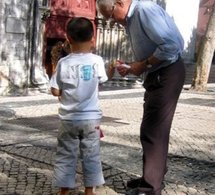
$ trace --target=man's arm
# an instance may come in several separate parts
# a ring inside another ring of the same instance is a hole
[[[119,73],[121,76],[125,76],[130,73],[131,74],[138,76],[140,75],[154,66],[158,65],[163,61],[161,61],[152,55],[153,56],[151,56],[147,59],[142,61],[136,62],[135,62],[128,64],[130,67],[131,68],[127,68],[122,66],[117,67],[117,69]]]

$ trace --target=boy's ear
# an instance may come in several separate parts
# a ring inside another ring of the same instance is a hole
[[[91,42],[91,46],[94,48],[95,48],[96,42],[95,37],[93,36],[90,42]]]
[[[95,37],[93,36],[91,40],[91,42],[95,42]]]
[[[72,38],[67,35],[66,34],[66,38],[69,43],[72,44],[73,42]]]

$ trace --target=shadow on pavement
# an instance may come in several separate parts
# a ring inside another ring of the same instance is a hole
[[[14,124],[27,127],[34,128],[41,131],[47,131],[54,130],[58,129],[59,121],[59,117],[56,115],[48,115],[50,116],[34,117],[30,117],[30,116],[26,118],[19,118],[6,121],[6,123],[10,124]]]
[[[187,104],[192,105],[206,106],[211,107],[215,107],[215,98],[213,99],[194,98],[190,98],[188,99],[179,99],[179,103]]]
[[[48,115],[50,116],[34,117],[21,118],[13,119],[5,121],[5,123],[10,124],[14,124],[27,127],[34,128],[43,131],[49,131],[58,129],[59,122],[59,118],[58,115]],[[116,118],[104,116],[102,119],[102,125],[106,125],[112,123],[110,124],[114,126],[125,125],[129,125],[129,123],[119,121],[117,121],[122,119],[120,118]]]
[[[0,189],[2,192],[7,189],[11,185],[20,186],[20,190],[16,190],[18,192],[20,191],[20,194],[28,189],[33,194],[43,194],[45,191],[50,193],[56,191],[51,185],[53,166],[53,159],[56,151],[32,145],[33,146],[24,146],[14,145],[12,146],[0,147],[0,162],[1,166],[0,183],[1,181]],[[165,178],[165,183],[168,184],[184,185],[187,187],[204,190],[211,193],[214,193],[214,180],[215,166],[214,162],[203,161],[187,157],[170,154],[168,160],[168,168],[169,170]],[[119,167],[103,162],[103,169],[106,182],[106,185],[114,190],[118,193],[124,194],[126,191],[126,182],[131,179],[138,177],[128,170],[122,170],[123,166]],[[79,164],[79,169],[77,169],[77,174],[82,174],[80,167],[80,161]],[[122,161],[116,157],[113,161]],[[124,146],[126,151],[131,149]],[[129,159],[127,159],[127,163],[129,163]],[[14,191],[10,188],[12,193]],[[114,147],[110,145],[109,147]],[[140,161],[141,156],[139,158]]]
[[[0,191],[8,190],[9,186],[15,186],[10,188],[12,193],[15,190],[23,194],[22,192],[28,190],[35,194],[41,194],[45,192],[56,192],[51,186],[51,184],[53,165],[53,160],[56,148],[56,139],[59,120],[57,115],[51,115],[51,116],[20,118],[8,120],[4,120],[0,126],[2,142],[6,143],[10,141],[10,137],[13,132],[18,133],[13,135],[15,138],[10,145],[5,145],[0,142],[0,167],[1,171],[0,178]],[[103,167],[106,183],[109,187],[122,194],[126,192],[126,182],[132,178],[134,178],[141,174],[142,166],[142,152],[140,147],[126,146],[123,142],[115,144],[102,141],[101,145],[103,154],[104,154]],[[205,161],[187,156],[181,156],[173,154],[170,154],[168,160],[169,170],[165,178],[165,182],[180,185],[184,185],[187,187],[193,187],[198,190],[202,190],[206,192],[215,193],[214,185],[215,181],[215,163],[212,161]],[[128,123],[117,121],[121,119],[119,118],[104,117],[102,121],[104,123],[111,123],[112,126],[124,125],[128,125]],[[129,134],[124,133],[120,135],[116,135],[122,140],[128,141],[131,139],[139,139],[138,135],[129,138]],[[201,99],[197,99],[199,102]],[[192,152],[191,150],[188,154]]]

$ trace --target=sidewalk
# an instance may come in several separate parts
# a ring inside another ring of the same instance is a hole
[[[0,195],[48,195],[55,194],[58,189],[52,187],[51,183],[53,166],[53,161],[56,149],[56,142],[58,119],[57,115],[58,107],[57,99],[47,94],[38,94],[33,96],[13,97],[0,97]],[[215,194],[215,150],[215,133],[214,129],[215,123],[215,85],[211,84],[207,93],[196,93],[184,90],[181,95],[174,119],[171,132],[168,164],[169,170],[165,178],[165,188],[162,195],[210,195]],[[125,194],[127,180],[140,176],[142,168],[141,154],[142,156],[141,146],[139,140],[139,129],[142,113],[143,95],[145,91],[141,88],[134,89],[100,91],[101,106],[104,115],[102,123],[102,128],[105,136],[101,141],[101,153],[104,173],[106,184],[103,188],[96,189],[97,195],[108,195]],[[77,172],[77,190],[70,193],[75,195],[78,192],[83,191],[81,163],[78,161]]]

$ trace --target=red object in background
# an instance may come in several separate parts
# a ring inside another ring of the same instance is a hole
[[[101,138],[105,137],[104,136],[103,132],[100,127],[101,126],[96,126],[95,129],[99,131],[100,137]]]
[[[90,19],[94,19],[95,17],[95,1],[93,0],[52,0],[51,3],[51,11],[53,15],[73,17],[74,15],[77,16],[82,16],[86,17]]]
[[[85,17],[93,21],[94,21],[96,14],[95,1],[93,0],[51,0],[50,2],[51,14],[46,23],[46,37],[49,38],[65,38],[65,31],[66,23],[73,17]]]

